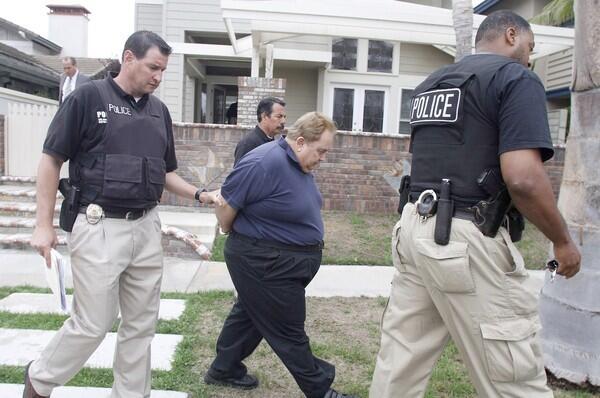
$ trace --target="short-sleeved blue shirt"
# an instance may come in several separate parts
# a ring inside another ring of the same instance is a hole
[[[323,240],[324,230],[321,214],[322,198],[312,174],[303,172],[293,151],[283,137],[278,140],[261,145],[250,152],[238,162],[221,187],[221,194],[228,204],[238,212],[232,227],[235,232],[254,238],[301,246],[318,244]]]

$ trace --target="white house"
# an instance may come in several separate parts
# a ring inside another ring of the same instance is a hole
[[[411,91],[431,72],[442,65],[453,62],[455,39],[450,0],[395,1],[391,0],[210,0],[135,0],[135,29],[151,30],[163,36],[174,49],[159,94],[171,111],[174,121],[224,123],[227,106],[237,99],[237,76],[286,78],[286,97],[289,125],[301,114],[315,109],[330,115],[342,129],[390,134],[408,133],[407,113]],[[536,58],[572,47],[574,34],[571,28],[532,26],[536,37]],[[474,15],[474,33],[484,16]]]

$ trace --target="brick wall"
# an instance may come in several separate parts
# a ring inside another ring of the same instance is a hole
[[[246,127],[227,125],[180,123],[174,123],[174,135],[178,165],[177,173],[189,183],[209,189],[216,189],[221,185],[233,165],[235,147],[244,134],[252,130]],[[196,205],[193,201],[184,199],[165,191],[161,200],[162,204],[191,206]]]
[[[327,210],[349,210],[363,213],[367,212],[388,213],[395,212],[397,205],[397,194],[382,177],[391,172],[394,162],[410,158],[408,151],[409,140],[407,136],[391,136],[369,133],[339,132],[336,136],[334,147],[325,160],[315,172],[316,180],[323,196],[323,208]],[[243,135],[252,130],[248,127],[221,125],[193,124],[176,123],[174,129],[176,148],[179,165],[178,173],[190,183],[200,186],[216,178],[208,188],[213,190],[222,184],[233,163],[234,148]],[[557,147],[554,158],[546,164],[556,195],[561,182],[564,159],[564,148]],[[194,205],[191,201],[182,200],[166,192],[163,197],[163,204]]]
[[[5,150],[4,146],[5,138],[4,139],[5,133],[5,117],[4,115],[0,115],[0,176],[4,175],[5,173]]]
[[[238,77],[238,103],[237,124],[245,126],[254,126],[257,122],[256,110],[259,102],[262,98],[269,96],[277,97],[283,100],[285,96],[286,79],[272,79],[252,77]]]

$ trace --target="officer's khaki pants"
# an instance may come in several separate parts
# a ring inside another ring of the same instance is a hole
[[[159,302],[160,286],[162,275],[162,253],[160,223],[158,212],[155,208],[142,218],[132,221],[121,219],[104,219],[95,225],[88,224],[84,214],[79,214],[69,239],[74,288],[73,307],[69,318],[41,354],[40,358],[31,365],[29,373],[33,387],[40,395],[49,396],[53,388],[64,384],[79,371],[113,326],[120,307],[121,317],[113,366],[114,380],[111,398],[144,398],[150,396],[150,345],[155,332]]]
[[[393,232],[393,256],[396,269],[388,305],[382,319],[382,338],[369,398],[401,398],[422,397],[426,390],[432,369],[450,338],[455,342],[479,396],[484,398],[505,397],[523,398],[552,397],[552,392],[547,386],[541,352],[537,340],[539,329],[536,298],[526,286],[530,281],[522,259],[504,227],[495,238],[484,237],[470,221],[454,218],[452,224],[451,240],[447,246],[437,245],[433,240],[435,221],[433,217],[422,223],[414,210],[414,205],[408,204]]]

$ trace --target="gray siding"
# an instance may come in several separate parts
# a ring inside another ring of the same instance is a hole
[[[552,140],[554,144],[560,144],[565,142],[567,127],[568,109],[559,109],[557,110],[553,110],[548,112],[548,119],[551,136]]]
[[[440,67],[454,62],[453,57],[437,49],[432,46],[426,45],[407,43],[400,43],[400,74],[429,74]]]
[[[220,6],[220,0],[168,0],[166,4],[166,30],[165,34],[168,41],[184,42],[184,31],[219,32],[224,32],[226,31]],[[250,27],[248,23],[244,24],[237,20],[232,21],[236,33],[249,33]]]
[[[183,84],[184,76],[183,72],[184,68],[184,56],[180,54],[172,54],[169,58],[169,64],[163,76],[162,89],[160,93],[160,97],[165,103],[170,110],[173,121],[183,121]]]
[[[318,77],[318,70],[315,68],[301,68],[279,67],[275,63],[274,70],[274,78],[286,78],[286,91],[285,96],[287,117],[286,124],[291,125],[303,114],[317,109]]]
[[[134,30],[148,30],[156,33],[162,36],[163,24],[163,4],[147,4],[139,3],[135,5],[135,15]]]
[[[547,57],[547,65],[545,77],[545,82],[546,90],[553,90],[571,86],[570,85],[572,80],[573,56],[573,48],[569,49],[552,54]]]

